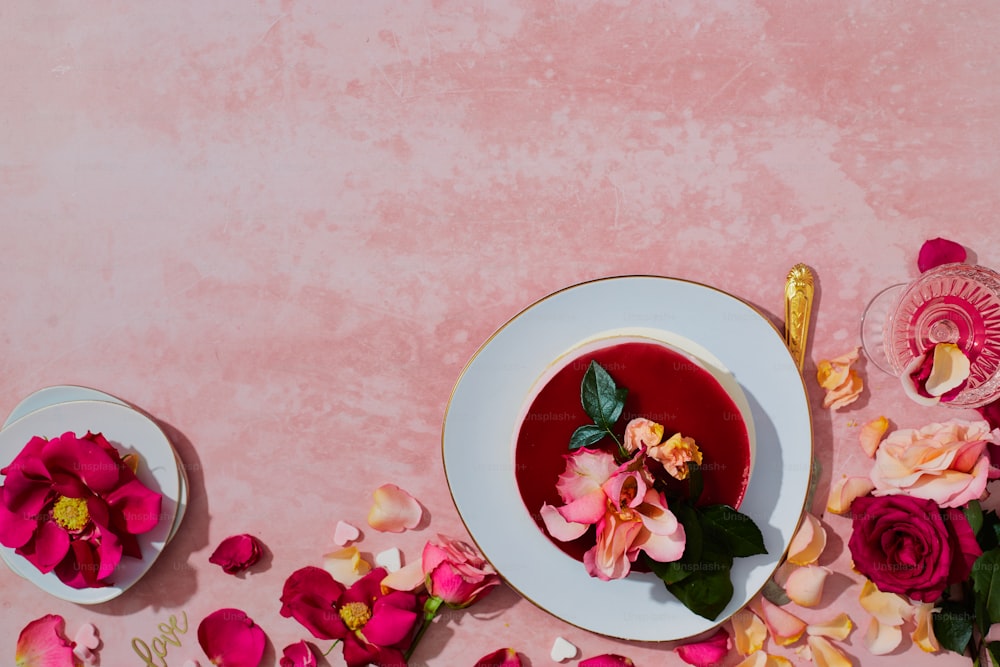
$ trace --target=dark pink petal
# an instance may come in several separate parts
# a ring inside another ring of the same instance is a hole
[[[943,510],[947,527],[952,559],[948,579],[949,583],[956,583],[967,580],[970,575],[973,564],[982,553],[982,549],[979,545],[970,525],[961,509],[949,508]]]
[[[386,568],[379,567],[373,569],[363,577],[350,586],[345,592],[343,597],[340,603],[357,602],[361,602],[370,606],[372,601],[382,596],[381,583],[387,574]]]
[[[335,605],[344,594],[345,590],[329,573],[320,568],[309,566],[295,572],[286,579],[280,600],[282,604],[280,614],[284,617],[294,618],[318,639],[343,639],[350,633],[337,612]]]
[[[41,460],[40,455],[48,440],[35,436],[26,444],[11,463],[0,471],[1,475],[10,476],[16,474],[36,480],[49,478],[49,474]]]
[[[30,622],[21,632],[17,641],[14,660],[17,667],[68,667],[74,665],[73,643],[63,636],[64,619],[60,616],[50,614]]]
[[[199,643],[211,662],[219,667],[258,667],[263,656],[266,643],[266,637],[262,629],[240,609],[224,608],[209,614],[199,625],[197,633]]]
[[[104,494],[113,490],[119,481],[120,464],[106,449],[91,440],[78,438],[72,433],[65,433],[60,437],[49,441],[41,452],[42,461],[53,476],[59,473],[65,473],[82,481],[90,490],[99,494]]]
[[[300,641],[284,648],[282,656],[280,660],[280,667],[317,667],[316,657],[310,645],[304,641]]]
[[[209,558],[209,562],[221,566],[226,573],[234,574],[244,571],[258,561],[263,551],[260,541],[254,536],[247,534],[242,534],[229,537],[222,541]]]
[[[722,627],[709,638],[702,642],[693,643],[680,646],[675,649],[679,657],[685,662],[696,667],[711,667],[720,663],[729,650],[730,644],[728,632]]]
[[[0,543],[7,547],[16,549],[27,544],[35,532],[39,524],[38,519],[32,515],[19,512],[13,512],[0,503]]]
[[[21,549],[20,553],[43,573],[50,572],[63,560],[70,548],[70,541],[69,534],[62,528],[53,522],[43,522],[39,527],[32,542]]]
[[[522,663],[515,650],[511,648],[501,648],[481,658],[475,663],[475,667],[521,667]]]
[[[634,662],[629,658],[615,654],[604,654],[602,655],[580,661],[579,667],[634,667]]]
[[[117,536],[109,532],[103,532],[100,537],[100,541],[97,545],[96,554],[98,566],[96,577],[100,582],[112,576],[120,563],[123,553],[122,545]]]
[[[1000,400],[998,400],[976,409],[989,424],[991,429],[1000,428]]]
[[[966,261],[967,255],[965,248],[960,244],[939,237],[925,242],[920,249],[918,259],[918,267],[921,273],[925,272],[943,264]]]
[[[363,643],[352,633],[345,638],[343,646],[343,657],[348,667],[362,667],[372,664],[383,664],[378,661],[384,652],[378,647]],[[406,665],[402,651],[396,651],[397,660],[387,660],[384,664]],[[392,653],[388,657],[393,658]]]
[[[368,642],[378,646],[391,646],[402,642],[410,635],[420,618],[419,614],[414,610],[395,606],[388,602],[385,597],[375,602],[372,609],[372,617],[364,626],[362,631]],[[400,594],[415,600],[415,596],[402,593]]]
[[[156,527],[161,518],[161,508],[162,496],[146,487],[142,482],[134,478],[117,488],[106,496],[107,505],[123,518],[125,524],[119,527],[126,532],[135,535],[146,533]]]

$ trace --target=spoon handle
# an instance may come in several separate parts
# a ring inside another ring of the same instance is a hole
[[[785,341],[800,372],[803,367],[814,293],[814,282],[812,273],[806,265],[800,263],[793,266],[787,277],[785,289]]]

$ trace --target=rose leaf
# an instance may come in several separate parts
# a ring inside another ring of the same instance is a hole
[[[715,620],[732,598],[734,589],[730,577],[730,568],[726,567],[721,563],[705,563],[703,568],[692,572],[689,576],[676,583],[667,585],[668,590],[691,611],[709,620]]]
[[[978,500],[973,499],[966,504],[962,509],[974,534],[978,535],[983,525],[984,517],[982,508]]]
[[[973,584],[973,589],[976,595],[977,602],[982,604],[981,610],[976,610],[981,614],[985,614],[985,618],[978,619],[985,628],[1000,620],[1000,548],[983,553],[972,566],[971,577]]]
[[[935,611],[932,617],[934,632],[935,636],[942,647],[960,654],[964,653],[973,633],[974,614],[963,604],[955,601],[945,600],[940,603],[940,611]]]
[[[708,534],[721,540],[727,545],[732,556],[745,557],[767,553],[761,532],[751,518],[726,505],[713,505],[701,509],[701,523]]]
[[[587,447],[596,443],[602,439],[607,435],[607,431],[595,424],[589,424],[578,427],[574,432],[571,437],[569,445],[569,450],[576,450],[582,447]]]
[[[596,425],[609,432],[621,414],[628,389],[623,388],[619,389],[607,371],[596,362],[592,360],[581,383],[581,402],[584,409]]]

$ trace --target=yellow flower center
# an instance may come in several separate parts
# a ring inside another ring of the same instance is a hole
[[[80,530],[86,526],[90,518],[86,500],[82,498],[73,498],[64,496],[60,496],[53,507],[52,511],[52,515],[57,524],[69,531],[75,531]]]
[[[340,617],[351,631],[356,631],[362,628],[371,618],[371,611],[368,606],[360,602],[349,602],[342,606],[338,612]]]

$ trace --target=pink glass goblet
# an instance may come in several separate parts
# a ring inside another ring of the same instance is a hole
[[[914,359],[923,356],[938,343],[955,343],[969,359],[971,368],[966,386],[953,400],[942,404],[950,407],[969,408],[984,405],[1000,397],[1000,274],[981,266],[954,263],[939,266],[924,273],[912,283],[889,287],[874,297],[862,317],[862,341],[867,357],[880,369],[894,376],[900,376]]]

